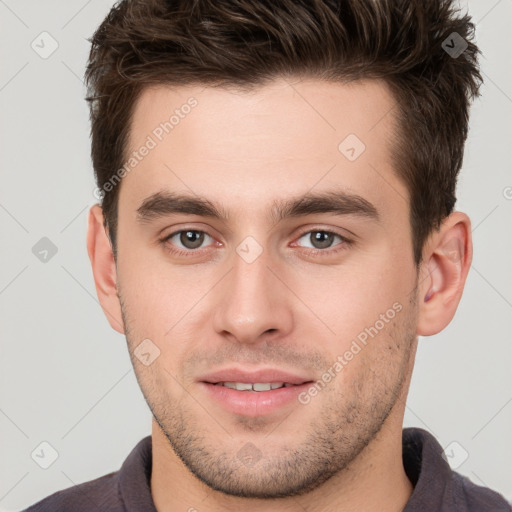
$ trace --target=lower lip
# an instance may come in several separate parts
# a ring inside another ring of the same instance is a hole
[[[260,392],[254,391],[239,391],[221,385],[217,385],[205,382],[200,382],[200,384],[205,391],[231,413],[243,415],[249,417],[256,417],[272,413],[278,411],[286,405],[294,402],[299,403],[298,396],[310,386],[311,382],[298,385]]]

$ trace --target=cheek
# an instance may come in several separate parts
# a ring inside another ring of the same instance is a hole
[[[338,352],[341,357],[336,358],[343,366],[338,383],[339,389],[352,388],[354,392],[363,393],[369,397],[375,394],[378,390],[391,389],[404,371],[413,334],[410,329],[410,318],[405,308],[388,315],[395,317],[387,322],[375,322],[361,330],[356,336],[348,338],[341,343]]]
[[[373,368],[377,372],[383,361],[396,361],[400,359],[403,346],[399,346],[406,335],[407,314],[413,278],[408,276],[405,269],[391,264],[392,251],[379,251],[372,262],[368,260],[360,266],[354,264],[345,268],[340,267],[329,275],[315,276],[310,273],[308,277],[296,281],[297,286],[300,280],[301,285],[294,289],[319,319],[325,323],[324,327],[318,322],[310,322],[309,329],[315,328],[311,335],[324,340],[324,348],[330,355],[331,364],[335,364],[341,358],[343,369],[339,376],[344,375],[340,380],[351,380]]]
[[[339,267],[321,275],[316,275],[312,272],[306,273],[294,282],[293,288],[297,294],[334,332],[336,336],[346,340],[348,335],[353,335],[376,322],[381,314],[392,308],[395,302],[403,303],[405,289],[409,290],[400,276],[394,274],[398,271],[390,264],[386,265],[385,260],[381,259],[372,263],[364,264],[359,267],[353,265],[347,268]]]

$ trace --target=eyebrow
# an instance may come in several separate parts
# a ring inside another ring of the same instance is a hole
[[[270,207],[269,219],[276,224],[284,219],[293,218],[316,214],[329,213],[337,215],[352,215],[380,222],[380,216],[376,207],[363,197],[343,191],[328,191],[317,193],[308,193],[299,197],[275,200]],[[137,210],[137,220],[141,223],[147,223],[159,218],[175,214],[188,214],[217,219],[228,223],[231,217],[227,211],[220,205],[206,198],[187,194],[162,191],[155,193],[144,200]]]

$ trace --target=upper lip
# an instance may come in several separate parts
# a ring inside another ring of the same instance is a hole
[[[215,383],[226,382],[249,383],[286,383],[298,385],[312,380],[309,378],[283,371],[278,369],[263,369],[255,371],[250,371],[237,368],[229,368],[207,374],[198,380],[202,382]]]

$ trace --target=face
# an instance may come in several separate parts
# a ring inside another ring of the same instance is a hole
[[[138,381],[158,425],[183,463],[204,483],[227,494],[250,497],[279,497],[307,492],[350,465],[390,419],[404,413],[399,396],[411,371],[417,319],[416,291],[417,275],[413,260],[407,187],[394,175],[390,155],[393,99],[383,83],[371,81],[346,85],[307,80],[291,84],[277,80],[250,93],[206,87],[155,88],[144,91],[135,108],[128,151],[134,157],[119,186],[117,281],[126,337]],[[253,383],[260,383],[256,390],[232,389]]]

